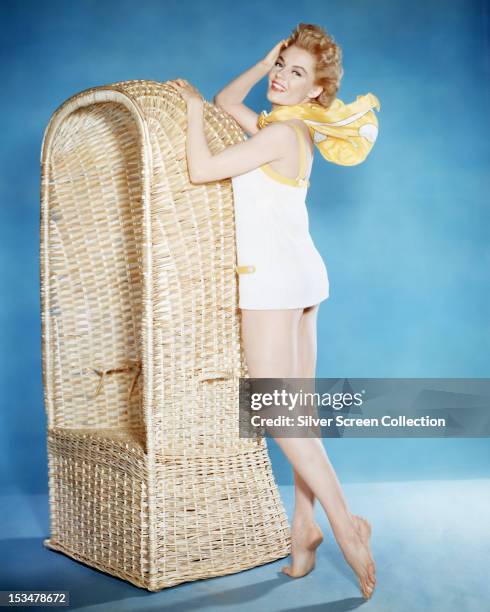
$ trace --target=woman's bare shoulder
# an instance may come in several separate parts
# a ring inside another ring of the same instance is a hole
[[[294,129],[294,125],[295,126],[299,127],[303,134],[305,138],[307,143],[309,143],[310,150],[310,154],[313,155],[314,153],[314,143],[310,133],[310,130],[307,124],[303,120],[299,119],[293,119],[286,120],[281,123],[287,124]]]

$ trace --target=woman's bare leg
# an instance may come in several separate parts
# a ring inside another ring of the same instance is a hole
[[[276,441],[283,451],[290,462],[296,469],[319,500],[326,513],[336,540],[346,560],[358,576],[362,592],[365,597],[370,597],[375,583],[375,566],[369,548],[361,538],[349,511],[338,480],[320,438],[282,438],[276,437]]]
[[[315,496],[313,492],[293,466],[295,490],[295,505],[291,531],[291,565],[282,567],[282,571],[289,576],[297,578],[304,576],[315,567],[316,549],[323,540],[323,535],[320,527],[314,517]],[[314,379],[316,368],[316,321],[319,304],[304,309],[298,325],[298,365],[297,378]],[[305,392],[314,392],[314,381],[308,388],[302,387]]]
[[[275,437],[276,441],[283,451],[291,464],[320,502],[326,513],[336,539],[346,560],[356,573],[364,596],[369,598],[375,585],[375,567],[369,549],[360,538],[335,473],[320,439],[316,438],[283,438]],[[242,309],[242,338],[249,374],[253,378],[295,378],[298,370],[298,325],[304,309],[273,310],[250,310]]]
[[[293,468],[295,488],[295,506],[291,532],[292,544],[292,562],[290,566],[283,566],[282,571],[288,575],[296,578],[304,576],[315,567],[316,548],[323,542],[323,535],[320,527],[314,518],[314,505],[316,499],[312,491],[297,471]],[[305,379],[301,389],[307,392],[315,393],[315,383],[317,355],[317,319],[319,304],[304,309],[298,327],[298,371],[296,377]],[[357,515],[351,515],[362,541],[368,546],[371,533],[371,526],[365,518]]]

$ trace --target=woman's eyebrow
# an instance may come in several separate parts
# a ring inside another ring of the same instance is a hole
[[[307,75],[307,73],[306,69],[301,66],[295,65],[294,64],[293,68],[297,68],[303,70]],[[284,59],[282,55],[279,55],[278,58],[284,61]]]

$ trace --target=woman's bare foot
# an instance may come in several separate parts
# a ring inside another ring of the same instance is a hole
[[[359,534],[361,539],[365,545],[369,547],[369,540],[371,536],[372,529],[370,523],[364,518],[358,515],[351,515],[354,522],[356,528]]]
[[[369,523],[360,517],[353,518],[355,529],[348,537],[342,537],[337,540],[345,559],[354,571],[358,577],[362,594],[366,599],[370,598],[373,592],[376,581],[375,570],[375,564],[370,552],[369,543],[369,538],[371,531]]]
[[[309,573],[315,567],[316,549],[323,540],[323,535],[321,529],[315,521],[302,522],[300,521],[293,521],[291,533],[291,550],[292,564],[288,566],[282,566],[281,571],[291,577],[296,578],[302,577]]]
[[[361,540],[368,550],[370,557],[371,555],[370,546],[370,541],[372,530],[370,523],[363,517],[356,515],[351,515]],[[373,591],[376,580],[375,571],[375,564],[374,566],[374,584],[371,579],[371,583],[370,595],[371,597]],[[371,560],[374,562],[371,557]]]

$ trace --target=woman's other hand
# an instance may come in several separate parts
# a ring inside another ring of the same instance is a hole
[[[288,47],[288,39],[283,39],[278,43],[274,47],[265,57],[261,62],[269,68],[270,70],[274,65],[283,47]]]
[[[175,79],[177,80],[166,81],[165,84],[168,85],[182,97],[187,104],[191,101],[196,100],[196,99],[202,102],[204,101],[202,96],[198,90],[193,86],[189,83],[183,79]]]

